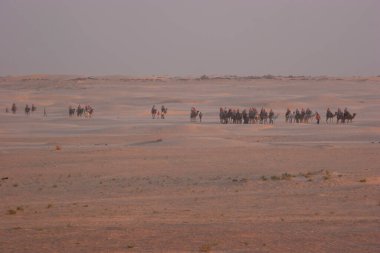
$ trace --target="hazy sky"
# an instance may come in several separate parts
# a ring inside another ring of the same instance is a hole
[[[339,75],[380,75],[380,0],[198,0],[0,0],[0,75],[37,73],[101,75],[110,74],[158,74],[181,75],[220,74],[258,75],[268,74]]]

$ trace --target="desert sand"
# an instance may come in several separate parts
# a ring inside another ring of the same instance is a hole
[[[195,78],[106,76],[95,77],[34,75],[18,77],[0,77],[0,252],[282,252],[302,253],[323,252],[380,252],[380,77],[271,77],[261,78],[215,77],[204,80]],[[220,125],[218,115],[220,106],[244,109],[251,106],[271,108],[280,115],[274,125]],[[306,107],[322,114],[322,124],[286,124],[283,117],[287,108]],[[326,124],[324,119],[327,106],[334,110],[345,107],[358,114],[351,124]],[[68,105],[93,105],[95,112],[91,119],[68,116]],[[163,104],[169,108],[166,120],[150,118],[150,109],[154,103],[158,108]],[[203,122],[190,123],[189,115],[192,105],[204,113]],[[26,117],[22,108],[33,103],[39,108],[32,114]],[[17,114],[5,113],[5,107],[10,107],[14,101],[19,107]],[[44,106],[48,116],[43,118]]]

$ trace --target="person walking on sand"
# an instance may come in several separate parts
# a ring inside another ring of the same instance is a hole
[[[45,106],[44,109],[44,117],[47,117],[47,114]]]
[[[202,116],[203,116],[202,112],[199,112],[199,114],[200,124],[202,121]]]
[[[321,118],[318,112],[316,112],[316,116],[315,117],[317,121],[317,124],[321,123],[320,122],[320,118]]]

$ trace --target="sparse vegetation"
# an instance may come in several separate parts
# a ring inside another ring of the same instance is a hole
[[[46,208],[48,209],[53,207],[53,205],[52,204],[48,204]]]
[[[7,212],[8,215],[14,215],[18,212],[17,211],[13,209],[9,209]]]
[[[281,180],[289,180],[293,178],[294,176],[295,178],[295,176],[288,173],[283,173],[281,176]]]
[[[275,175],[271,176],[271,180],[278,180],[282,179],[278,176]]]
[[[60,151],[62,149],[60,145],[56,145],[55,148],[56,151]]]
[[[261,176],[260,180],[261,179],[263,181],[267,181],[268,180],[265,176]]]
[[[323,178],[324,180],[328,180],[331,179],[332,175],[331,174],[328,170],[323,171],[325,172]]]
[[[360,180],[359,181],[359,182],[364,183],[368,182],[367,181],[365,178]]]
[[[211,250],[211,246],[207,244],[203,244],[201,247],[200,245],[199,252],[210,252]]]

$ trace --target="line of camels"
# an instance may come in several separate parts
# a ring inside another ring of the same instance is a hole
[[[74,107],[70,105],[68,109],[69,117],[73,117],[76,113],[77,117],[81,117],[83,116],[87,118],[91,118],[94,112],[94,108],[89,105],[85,105],[87,106],[83,107],[79,104],[77,108]],[[36,111],[37,111],[37,107],[33,104],[30,108],[28,104],[25,105],[24,111],[27,116]],[[8,107],[5,108],[5,112],[8,113],[11,111],[15,115],[18,109],[15,103],[13,103],[10,111]],[[43,112],[45,118],[47,115],[46,109],[44,108]]]
[[[33,103],[30,108],[28,104],[27,103],[24,109],[25,114],[28,115],[29,115],[37,110],[37,108]],[[16,113],[18,109],[15,103],[13,103],[11,107],[11,111],[13,114],[17,114]],[[7,106],[4,112],[9,113],[9,110]]]
[[[262,107],[260,111],[253,107],[240,111],[239,109],[225,108],[220,107],[219,112],[220,124],[274,124],[274,121],[279,117],[279,113],[275,114],[272,109],[268,110]],[[294,112],[288,108],[285,114],[285,123],[312,123],[315,119],[319,125],[320,115],[316,112],[312,112],[308,107],[305,111],[302,107],[301,111],[297,108]],[[343,111],[339,108],[334,113],[328,108],[326,112],[326,123],[332,123],[336,117],[336,123],[351,123],[357,114],[355,113],[350,113],[346,107]],[[83,107],[79,104],[77,108],[70,105],[69,108],[69,117],[72,117],[76,114],[78,118],[84,116],[88,118],[92,117],[94,110],[89,104]],[[165,119],[168,112],[168,108],[162,105],[159,111],[154,104],[151,110],[152,119]],[[190,111],[190,121],[195,122],[198,120],[202,122],[203,113],[194,107],[192,107]],[[24,111],[26,115],[36,111],[37,107],[33,104],[30,108],[28,104],[25,107]],[[11,113],[16,114],[18,108],[14,102],[11,107]],[[6,108],[6,113],[10,112],[7,106]],[[45,108],[44,109],[44,116],[47,116]]]
[[[84,107],[83,107],[79,104],[77,108],[74,107],[70,105],[68,110],[69,114],[69,117],[73,117],[75,114],[76,112],[78,118],[79,117],[85,116],[87,118],[91,118],[94,112],[93,106],[87,105]]]
[[[260,113],[256,108],[252,107],[251,108],[242,110],[229,108],[230,109],[220,107],[219,114],[220,124],[274,124],[275,120],[279,117],[279,113],[275,114],[272,109],[268,110],[264,108],[261,108]],[[321,117],[318,112],[313,112],[308,108],[299,110],[298,108],[293,112],[288,108],[285,114],[285,123],[312,123],[315,119],[319,125]],[[326,123],[332,123],[334,118],[337,117],[336,123],[351,123],[357,114],[355,113],[351,114],[346,108],[343,112],[340,108],[333,114],[328,107],[326,114]],[[190,111],[190,122],[196,122],[198,118],[200,123],[202,121],[203,113],[194,107],[192,107]],[[154,105],[151,110],[152,119],[159,118],[160,112]],[[164,120],[168,110],[163,104],[161,107],[161,118]]]

